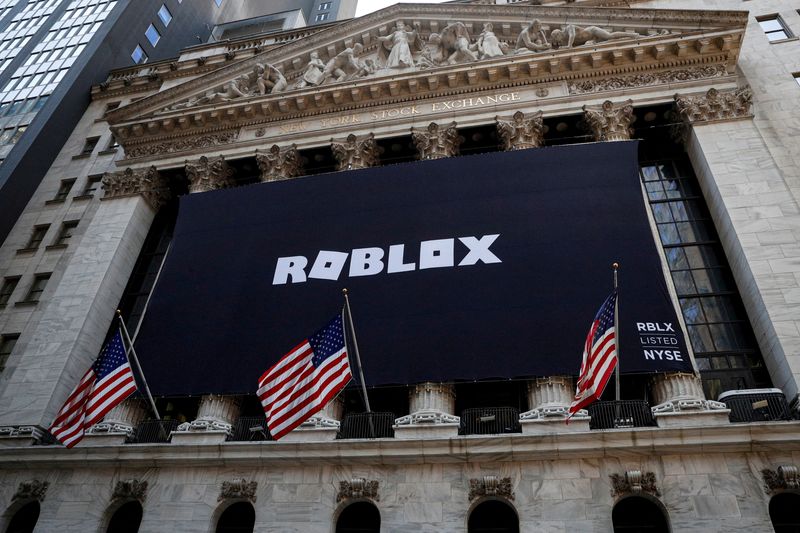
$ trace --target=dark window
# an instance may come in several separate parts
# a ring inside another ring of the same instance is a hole
[[[497,500],[488,500],[478,505],[470,514],[468,522],[468,532],[471,533],[515,533],[519,532],[519,519],[514,509],[509,505],[504,502]]]
[[[344,508],[337,520],[335,533],[379,533],[380,529],[380,514],[376,506],[371,503],[362,501],[354,503]]]
[[[111,518],[107,529],[107,533],[137,533],[141,522],[143,511],[141,504],[137,501],[132,501],[124,504],[118,509],[115,512]]]
[[[318,9],[320,11],[324,11],[329,10],[331,6],[331,2],[323,2],[319,4]]]
[[[86,186],[82,192],[81,196],[93,196],[96,191],[100,185],[102,180],[102,175],[96,175],[94,176],[89,176],[87,180]]]
[[[62,202],[66,199],[76,180],[75,178],[71,178],[73,179],[62,180],[59,188],[53,200],[53,201]]]
[[[76,221],[67,221],[62,224],[61,229],[56,239],[53,243],[53,245],[58,246],[66,246],[73,235],[75,229],[78,225],[79,221],[75,220]]]
[[[642,163],[641,175],[679,300],[698,367],[702,375],[707,396],[714,399],[726,390],[770,385],[758,347],[726,258],[693,171],[685,158],[663,161]]]
[[[132,58],[135,64],[140,64],[148,62],[148,57],[140,45],[137,44],[136,48],[134,50],[131,54],[131,58]]]
[[[612,513],[613,528],[615,533],[639,533],[643,532],[654,533],[669,533],[668,520],[661,508],[655,503],[646,498],[634,496],[621,499],[614,507]]]
[[[784,22],[780,16],[776,14],[770,15],[755,17],[770,42],[787,39],[793,36],[786,26]]]
[[[36,102],[36,103],[33,108],[32,111],[37,111],[41,109],[46,103],[48,99],[48,95],[43,95],[45,96],[40,96]]]
[[[770,517],[775,533],[795,533],[800,532],[800,514],[796,511],[800,506],[800,495],[793,493],[780,493],[771,498],[769,504],[769,511]]]
[[[7,304],[19,282],[20,278],[18,275],[14,277],[7,277],[3,280],[3,284],[0,287],[0,306],[3,306]]]
[[[19,337],[19,334],[6,334],[0,335],[0,370],[3,370],[9,357],[12,352]]]
[[[49,228],[49,225],[39,225],[35,226],[30,238],[26,246],[26,250],[33,250],[38,248],[43,240]]]
[[[238,502],[229,506],[221,515],[216,528],[216,533],[249,533],[253,532],[255,521],[255,512],[253,506],[248,502]]]
[[[51,275],[50,273],[36,274],[24,301],[32,303],[38,302],[44,290]]]
[[[318,22],[327,20],[329,17],[329,13],[320,13],[315,16],[315,21]]]
[[[172,19],[172,15],[167,6],[162,4],[162,5],[158,12],[158,15],[165,27],[169,25]]]
[[[38,501],[34,501],[25,505],[16,512],[12,518],[8,527],[5,533],[33,533],[35,527],[40,513],[40,506]]]
[[[91,155],[99,140],[99,137],[92,137],[86,139],[84,146],[79,154],[82,156],[86,156]]]

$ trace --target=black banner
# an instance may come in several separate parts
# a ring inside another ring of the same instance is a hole
[[[619,300],[622,373],[692,369],[666,286],[640,188],[635,142],[608,142],[462,157],[315,176],[186,196],[181,201],[174,241],[135,346],[154,394],[252,393],[262,372],[342,309],[342,288],[349,288],[367,385],[577,374],[585,338],[594,315],[612,289],[612,261],[621,262]]]

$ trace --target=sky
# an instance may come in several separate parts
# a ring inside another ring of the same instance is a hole
[[[441,3],[446,0],[358,0],[356,12],[356,16],[362,16],[383,8],[399,3]]]

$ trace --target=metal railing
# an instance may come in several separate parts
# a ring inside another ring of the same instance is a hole
[[[260,441],[269,441],[274,440],[269,432],[266,424],[266,420],[264,416],[245,416],[237,419],[232,428],[231,434],[227,440],[233,442]]]
[[[337,439],[358,439],[381,438],[394,438],[394,432],[393,426],[395,418],[394,413],[388,412],[374,412],[370,413],[347,413],[341,421],[340,429],[337,435]]]
[[[136,429],[134,436],[127,442],[134,443],[166,443],[170,441],[171,436],[171,432],[176,430],[178,426],[178,420],[157,420],[151,419],[140,422]]]
[[[763,421],[792,420],[791,411],[785,396],[780,389],[753,389],[749,390],[728,391],[721,394],[718,400],[724,403],[731,410],[729,418],[732,423],[742,423]]]
[[[482,435],[512,433],[521,433],[521,426],[519,422],[519,410],[512,407],[485,407],[481,408],[471,408],[463,410],[461,414],[461,424],[459,430],[459,435]]]
[[[604,429],[646,427],[656,426],[656,422],[653,416],[648,402],[644,400],[622,400],[618,401],[602,401],[593,403],[586,408],[591,416],[590,429]]]

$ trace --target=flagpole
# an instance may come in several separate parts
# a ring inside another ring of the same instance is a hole
[[[137,338],[150,303],[152,295],[162,272],[172,244],[172,241],[170,241],[165,252],[154,280],[146,299],[138,322],[130,342],[131,348],[136,338]]]
[[[616,292],[615,304],[614,325],[615,329],[615,340],[617,355],[617,361],[615,370],[616,402],[620,401],[620,342],[619,327],[619,304],[618,281],[618,271],[620,264],[617,262],[612,263],[614,291]]]
[[[353,339],[354,350],[358,367],[360,379],[366,407],[367,413],[371,413],[371,408],[369,403],[361,361],[357,341],[356,335],[353,323],[352,315],[349,302],[348,289],[344,288],[342,291],[345,299],[345,307],[347,314],[348,322]]]
[[[161,418],[155,404],[141,366],[138,359],[136,352],[121,314],[119,308],[116,312],[118,317],[121,329],[130,349],[131,354],[141,377],[147,397],[157,420],[161,421]]]

